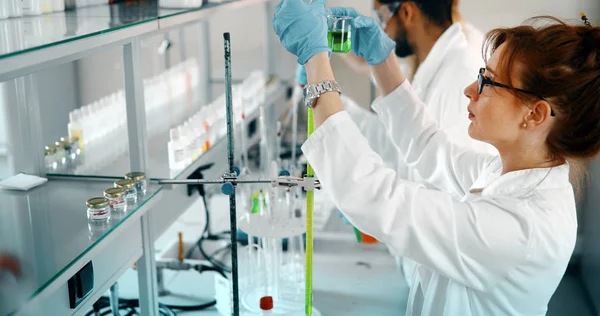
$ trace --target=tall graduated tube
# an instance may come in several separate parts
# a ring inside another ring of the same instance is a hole
[[[327,16],[328,22],[328,45],[334,53],[346,53],[350,52],[351,48],[351,34],[352,30],[351,21],[352,18],[347,16],[340,16],[330,15]]]
[[[262,178],[266,177],[268,172],[272,154],[272,150],[270,145],[268,141],[269,137],[268,135],[267,120],[264,106],[260,104],[259,111],[260,114],[259,119],[259,127],[261,140],[259,145],[260,151],[260,174]]]

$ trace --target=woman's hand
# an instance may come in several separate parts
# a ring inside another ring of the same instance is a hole
[[[327,52],[331,55],[331,50],[327,43],[327,19],[325,13],[326,0],[313,0],[310,5],[303,0],[282,0],[276,7],[272,24],[275,31],[279,37],[283,46],[291,53],[298,57],[298,63],[303,65],[314,55],[321,52]]]
[[[352,50],[358,57],[364,57],[369,65],[377,65],[383,62],[395,48],[395,42],[389,38],[377,23],[371,18],[362,15],[355,10],[356,9],[338,7],[327,9],[327,15],[347,16],[352,17]]]

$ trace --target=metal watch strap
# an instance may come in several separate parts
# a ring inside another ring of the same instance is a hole
[[[330,92],[337,92],[341,94],[338,83],[332,80],[327,80],[319,83],[304,86],[304,91],[305,105],[310,108],[312,108],[318,99],[323,93]]]

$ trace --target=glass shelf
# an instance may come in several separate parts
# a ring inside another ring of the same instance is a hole
[[[9,57],[62,44],[79,40],[90,37],[117,31],[126,28],[145,23],[155,23],[154,29],[158,29],[158,16],[157,9],[146,11],[134,6],[128,7],[121,3],[121,5],[89,7],[77,10],[43,15],[0,20],[0,60]]]
[[[183,23],[191,22],[208,17],[218,10],[228,10],[263,2],[266,0],[233,0],[220,3],[208,3],[200,8],[188,9],[170,9],[160,8],[157,1],[143,1],[129,2],[80,8],[79,9],[36,16],[29,16],[0,20],[0,60],[21,54],[79,40],[98,35],[109,33],[142,24],[155,24],[150,28],[140,32],[151,32],[160,28],[159,19],[166,19],[165,27],[169,27]],[[189,18],[180,19],[189,13]],[[133,33],[126,36],[142,35]]]
[[[0,315],[15,311],[27,301],[40,293],[119,226],[139,210],[162,189],[159,185],[150,185],[145,196],[138,198],[138,204],[129,206],[130,210],[121,214],[112,213],[109,224],[100,226],[88,225],[86,201],[91,197],[102,196],[105,189],[112,187],[112,182],[88,181],[89,182],[73,181],[51,180],[41,186],[27,192],[0,190],[0,252],[13,256],[20,262],[23,276],[12,289],[16,299],[10,301],[11,306],[0,304]]]
[[[187,120],[192,114],[197,112],[203,105],[200,100],[200,93],[194,90],[191,95],[186,95],[172,101],[167,112],[158,112],[147,116],[148,157],[146,174],[153,179],[185,179],[200,166],[204,164],[212,163],[218,160],[226,161],[226,139],[222,138],[216,141],[209,150],[185,167],[180,169],[170,169],[167,147],[170,138],[169,131]],[[59,170],[46,173],[51,177],[87,177],[91,176],[112,177],[122,177],[130,171],[129,150],[107,160],[102,160],[95,166],[86,162],[84,151],[81,157],[80,164],[73,166],[65,166]],[[274,82],[267,87],[267,95],[264,106],[275,106],[284,107],[281,103],[287,92],[286,85],[281,82]],[[247,126],[259,117],[259,110],[257,109],[245,117]],[[249,136],[248,144],[252,145],[258,141],[257,134],[254,138]],[[219,91],[219,87],[215,87],[214,91]]]

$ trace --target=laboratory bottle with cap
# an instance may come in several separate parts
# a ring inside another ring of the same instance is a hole
[[[109,188],[104,191],[104,195],[109,201],[110,208],[115,212],[126,212],[127,208],[127,202],[125,199],[125,190],[122,188]]]
[[[117,188],[121,188],[125,190],[125,198],[128,204],[135,204],[137,201],[137,190],[135,186],[135,182],[133,180],[127,179],[123,179],[114,182],[114,187]]]
[[[145,174],[141,172],[131,172],[126,174],[125,178],[134,181],[136,189],[139,194],[145,195],[147,191],[147,182]]]
[[[89,199],[86,203],[87,209],[87,216],[89,221],[94,223],[109,222],[110,218],[109,200],[103,197],[97,197]]]

